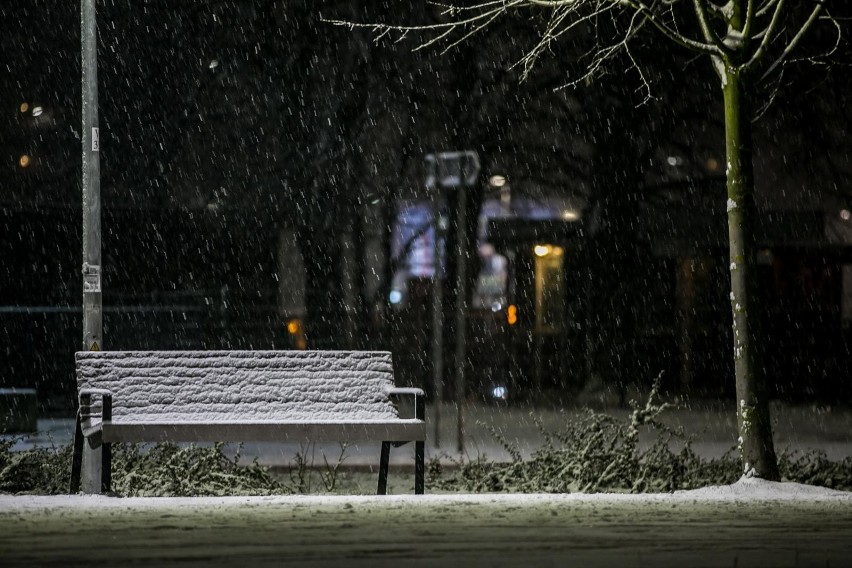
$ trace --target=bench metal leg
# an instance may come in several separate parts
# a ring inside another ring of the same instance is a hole
[[[103,443],[101,447],[101,493],[111,493],[111,479],[112,457],[112,445],[108,443]]]
[[[84,440],[82,432],[81,418],[78,412],[75,422],[75,432],[74,436],[69,491],[70,494],[77,494],[80,490],[83,448]]]
[[[387,495],[387,483],[391,442],[382,442],[380,462],[377,495]]]
[[[101,493],[109,493],[111,489],[112,446],[108,443],[102,443],[101,448],[101,474],[100,478],[101,484]],[[112,421],[112,397],[109,393],[102,396],[102,419],[104,423],[108,423]]]
[[[425,441],[415,441],[415,494],[424,494],[425,490]]]

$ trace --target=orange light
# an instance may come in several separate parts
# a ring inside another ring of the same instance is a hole
[[[21,113],[26,113],[29,109],[29,104],[26,102],[22,102],[19,108],[19,109]]]
[[[31,161],[29,156],[25,154],[19,158],[19,163],[20,167],[25,168],[29,166]]]
[[[513,304],[508,306],[507,311],[507,321],[509,325],[515,325],[517,322],[517,306]]]
[[[299,321],[295,319],[294,320],[290,320],[287,325],[287,329],[290,334],[294,335],[298,333],[300,329]]]

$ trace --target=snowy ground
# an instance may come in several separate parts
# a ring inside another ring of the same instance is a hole
[[[378,497],[306,496],[235,498],[120,498],[73,496],[41,497],[30,496],[0,497],[0,566],[125,565],[129,563],[162,566],[557,566],[614,566],[835,567],[852,566],[852,494],[799,485],[745,480],[733,485],[659,495],[443,495]]]

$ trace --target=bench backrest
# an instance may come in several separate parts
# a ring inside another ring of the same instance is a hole
[[[386,392],[393,384],[391,353],[384,352],[311,351],[106,351],[76,353],[78,389],[105,389],[113,394],[113,420],[124,422],[190,422],[303,421],[307,422],[351,420],[366,421],[396,419],[397,413]]]

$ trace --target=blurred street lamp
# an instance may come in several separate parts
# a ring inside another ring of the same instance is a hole
[[[543,257],[548,255],[552,249],[552,245],[539,244],[534,246],[534,254],[539,257]]]
[[[20,156],[19,161],[19,166],[22,168],[26,168],[30,165],[31,161],[31,158],[26,154]]]
[[[466,294],[466,260],[467,246],[466,213],[467,188],[475,185],[479,177],[480,165],[477,153],[472,151],[430,153],[425,159],[427,174],[426,186],[431,190],[435,216],[435,233],[437,241],[438,231],[442,224],[437,213],[442,192],[455,192],[457,196],[456,229],[457,251],[456,306],[455,386],[457,415],[457,448],[459,452],[464,451],[464,436],[463,403],[466,391],[464,367],[465,355],[465,338],[467,299]],[[441,312],[441,285],[436,268],[433,292],[433,343],[434,375],[436,394],[440,393],[443,354],[442,338],[440,334]],[[440,259],[436,257],[435,262],[437,267]]]
[[[502,175],[492,175],[489,179],[489,184],[496,188],[500,188],[506,185],[507,181],[506,177]]]

